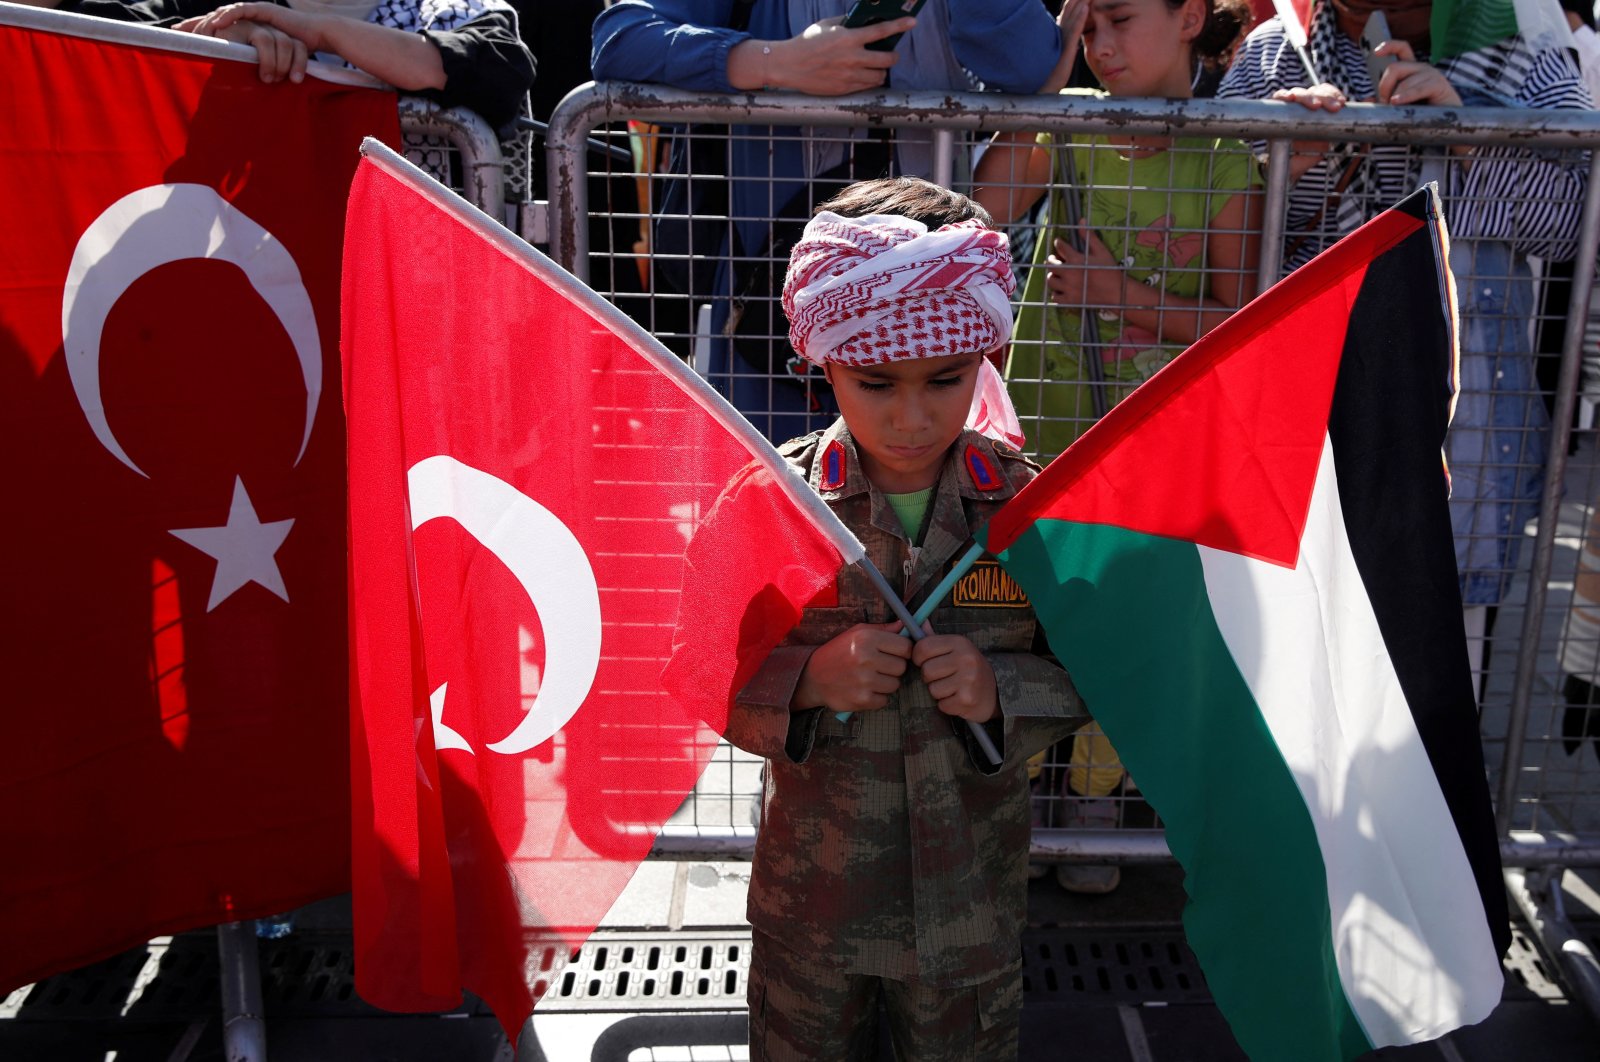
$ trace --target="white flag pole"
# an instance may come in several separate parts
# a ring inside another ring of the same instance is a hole
[[[1322,80],[1318,75],[1309,54],[1307,31],[1289,0],[1273,0],[1274,10],[1284,25],[1287,38],[1303,64],[1312,85],[1320,84]]]

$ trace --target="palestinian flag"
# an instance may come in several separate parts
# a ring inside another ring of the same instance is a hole
[[[1535,51],[1550,48],[1573,48],[1574,42],[1560,5],[1544,0],[1433,0],[1430,17],[1431,60],[1436,63],[1472,51],[1488,47],[1519,33],[1523,35],[1529,48]]]
[[[1254,1060],[1347,1060],[1376,1047],[1424,1041],[1487,1016],[1501,997],[1508,919],[1466,651],[1441,451],[1456,388],[1453,302],[1437,194],[1430,186],[1383,214],[1280,283],[1157,374],[1041,474],[987,527],[985,544],[1028,594],[1055,650],[1144,794],[1166,822],[1168,844],[1186,871],[1188,939],[1241,1046]]]

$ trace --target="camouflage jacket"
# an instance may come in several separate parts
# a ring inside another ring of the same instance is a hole
[[[984,652],[996,675],[1001,717],[986,725],[1005,759],[998,768],[984,758],[963,723],[939,712],[914,665],[885,709],[855,713],[844,722],[827,709],[791,712],[788,705],[812,650],[857,623],[888,623],[894,615],[858,567],[847,567],[837,578],[837,605],[807,608],[800,622],[735,699],[725,736],[735,745],[765,758],[763,805],[748,906],[752,928],[847,972],[955,986],[977,983],[1016,963],[1026,908],[1026,869],[1030,827],[1026,758],[1075,730],[1087,716],[1067,673],[1046,655],[1031,606],[993,561],[980,561],[930,616],[935,632],[964,634]],[[887,499],[863,475],[849,431],[840,420],[829,429],[785,444],[780,451],[864,543],[868,555],[913,610],[971,543],[974,531],[1038,471],[1022,454],[968,430],[955,442],[929,506],[921,547],[912,547]]]

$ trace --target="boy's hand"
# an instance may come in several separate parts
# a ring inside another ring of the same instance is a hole
[[[991,665],[972,642],[964,636],[929,634],[912,647],[911,659],[921,670],[924,679],[941,712],[977,723],[987,722],[996,715],[998,708],[996,680]]]
[[[824,707],[841,712],[881,709],[898,688],[912,654],[912,641],[897,633],[902,625],[896,621],[885,624],[858,624],[827,642],[813,652],[803,671],[791,704],[796,709]]]

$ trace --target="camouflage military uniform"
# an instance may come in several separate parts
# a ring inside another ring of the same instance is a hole
[[[725,734],[733,744],[765,758],[763,810],[747,913],[756,934],[756,963],[766,948],[818,967],[813,993],[827,992],[823,982],[879,978],[939,990],[951,1000],[978,989],[980,1014],[1010,1021],[1009,1042],[1015,1042],[1020,936],[1025,916],[1030,819],[1026,759],[1086,722],[1083,706],[1064,670],[1046,657],[1031,607],[998,568],[980,564],[930,616],[935,632],[966,635],[985,654],[995,673],[1001,715],[986,725],[1005,757],[999,768],[988,763],[961,722],[941,714],[913,666],[885,709],[855,713],[842,722],[832,710],[789,711],[790,700],[812,650],[858,623],[885,623],[894,616],[860,570],[848,567],[839,575],[837,605],[812,607],[737,697]],[[827,430],[788,443],[780,450],[860,538],[869,556],[913,610],[971,543],[973,532],[1037,471],[1020,453],[967,430],[953,446],[929,505],[921,547],[912,546],[887,500],[865,477],[842,419]],[[752,1058],[768,1057],[756,1037],[774,1032],[765,994],[770,973],[751,977]],[[948,1018],[969,1034],[975,1026],[971,1009]],[[817,1000],[824,1011],[846,1012],[846,1000]],[[791,1043],[795,1058],[807,1049]]]

